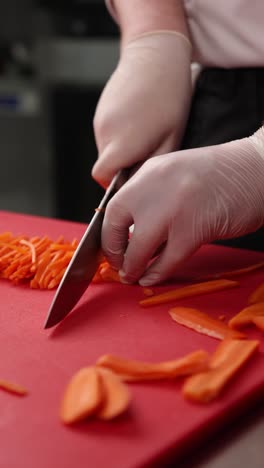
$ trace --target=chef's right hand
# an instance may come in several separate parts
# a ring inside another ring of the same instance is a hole
[[[164,154],[179,148],[189,111],[191,99],[191,72],[190,68],[191,52],[191,47],[187,38],[180,34],[169,31],[156,31],[143,35],[129,42],[122,50],[119,64],[106,86],[99,101],[94,120],[94,127],[99,156],[92,172],[93,177],[104,186],[107,186],[117,171],[125,167],[129,167],[154,155]]]

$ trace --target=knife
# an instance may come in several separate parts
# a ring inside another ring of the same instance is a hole
[[[43,328],[50,328],[57,324],[72,310],[84,293],[89,285],[100,263],[101,241],[101,230],[104,217],[104,212],[107,204],[116,192],[124,183],[128,178],[128,170],[125,169],[118,172],[107,189],[98,208],[84,234],[75,253],[72,258],[68,266],[60,283],[51,305]]]

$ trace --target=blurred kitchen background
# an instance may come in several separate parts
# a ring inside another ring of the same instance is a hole
[[[102,190],[91,178],[90,173],[97,156],[92,124],[95,108],[104,85],[115,67],[118,59],[118,29],[107,11],[103,0],[0,0],[0,156],[1,160],[0,179],[0,209],[31,214],[85,222],[89,221],[102,195]]]

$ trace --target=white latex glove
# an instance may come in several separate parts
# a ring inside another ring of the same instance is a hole
[[[123,48],[118,66],[106,86],[99,101],[94,120],[94,131],[99,154],[99,158],[94,167],[92,173],[93,177],[103,185],[107,185],[118,170],[125,167],[129,167],[154,155],[167,153],[178,148],[183,134],[189,110],[192,91],[191,86],[191,72],[190,68],[191,48],[189,41],[181,34],[171,31],[158,31],[143,35],[135,39]]]
[[[140,284],[145,286],[157,283],[169,277],[184,260],[203,244],[219,239],[234,238],[254,231],[264,224],[264,126],[252,137],[217,146],[181,151],[149,159],[128,182],[120,189],[107,206],[102,233],[102,244],[105,254],[114,267],[121,270],[123,282],[135,282],[139,280]],[[166,243],[160,255],[148,266],[149,262],[157,250],[165,241]],[[128,228],[133,222],[135,226],[134,231],[127,246]]]

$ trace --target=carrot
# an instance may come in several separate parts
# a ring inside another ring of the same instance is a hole
[[[0,380],[0,388],[9,392],[17,395],[22,396],[26,395],[28,393],[26,389],[23,387],[17,384],[12,383],[4,380]]]
[[[181,299],[209,293],[231,288],[239,286],[239,282],[229,280],[221,279],[218,280],[211,281],[194,284],[173,290],[141,300],[139,304],[144,307],[152,306],[160,304],[163,304]]]
[[[203,281],[208,280],[226,278],[232,278],[256,271],[256,270],[264,268],[264,261],[258,263],[250,265],[246,267],[241,268],[227,271],[221,273],[211,274],[205,276],[199,277],[199,279],[203,279]]]
[[[100,271],[100,275],[103,282],[120,282],[120,278],[118,272],[119,271],[114,270],[109,264],[105,264],[107,265],[101,266]]]
[[[252,320],[253,324],[257,326],[260,330],[264,331],[264,316],[256,316],[252,318]]]
[[[144,295],[149,297],[154,295],[154,293],[153,289],[149,288],[143,288],[143,293]]]
[[[36,252],[35,247],[33,243],[23,239],[21,241],[20,239],[20,244],[28,246],[30,250],[31,256],[31,262],[33,265],[36,261]]]
[[[169,379],[189,375],[207,368],[208,364],[208,353],[202,350],[198,350],[178,359],[156,363],[152,363],[130,360],[111,355],[105,355],[98,359],[96,366],[97,366],[109,369],[119,375],[124,381],[143,381],[152,380]]]
[[[98,368],[98,372],[100,376],[102,383],[104,394],[104,399],[101,406],[95,415],[100,419],[107,420],[113,419],[122,413],[127,409],[129,405],[131,400],[131,396],[129,391],[127,387],[121,380],[119,376],[114,373],[110,370],[102,368]]]
[[[25,236],[14,236],[10,233],[2,233],[0,236],[0,277],[8,279],[17,285],[20,281],[28,280],[30,287],[43,289],[57,286],[65,269],[68,265],[78,244],[77,240],[73,239],[72,243],[64,241],[63,235],[54,242],[46,236],[41,238],[36,236],[29,239]],[[55,279],[52,283],[51,278]]]
[[[257,349],[259,345],[259,341],[255,340],[234,340],[228,339],[221,342],[217,348],[210,361],[210,370],[197,374],[186,379],[183,388],[183,393],[184,397],[190,400],[201,403],[207,403],[217,398],[223,389],[249,359]]]
[[[199,333],[207,335],[211,337],[216,338],[221,340],[228,337],[233,338],[239,338],[241,339],[246,337],[243,333],[233,330],[221,321],[212,317],[201,311],[196,309],[185,307],[176,307],[169,310],[169,314],[173,320],[182,325],[192,329]]]
[[[60,411],[61,420],[66,424],[70,424],[84,419],[93,414],[95,414],[101,404],[102,404],[104,396],[103,388],[100,377],[95,367],[88,367],[80,369],[72,378],[67,387],[62,400]]]
[[[264,267],[264,261],[258,263],[250,265],[250,266],[234,270],[232,270],[228,272],[224,272],[221,276],[225,278],[232,278],[234,277],[243,275],[253,271],[255,271]]]
[[[248,302],[249,304],[253,304],[261,302],[264,302],[264,283],[263,283],[258,286],[258,287],[250,296]]]
[[[249,325],[256,316],[264,316],[264,302],[260,303],[257,303],[247,307],[243,309],[237,314],[229,320],[228,325],[230,328],[234,329],[238,329],[246,326]]]

